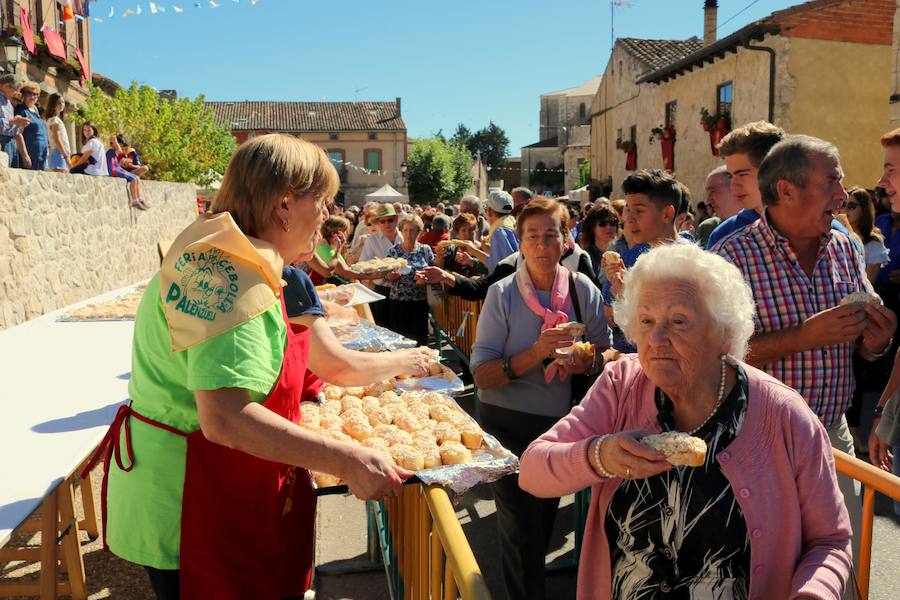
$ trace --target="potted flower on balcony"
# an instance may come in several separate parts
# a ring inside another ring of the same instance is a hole
[[[649,142],[653,143],[657,140],[670,141],[674,142],[676,139],[676,131],[674,127],[670,126],[661,125],[651,129],[651,134]]]
[[[714,156],[718,156],[718,144],[731,130],[731,121],[730,114],[726,113],[710,113],[705,107],[701,109],[701,124],[710,137],[711,150]]]

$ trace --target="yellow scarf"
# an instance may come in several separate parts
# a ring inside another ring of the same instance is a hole
[[[506,228],[512,231],[515,231],[516,225],[516,218],[510,214],[503,217],[497,220],[489,226],[489,232],[482,240],[483,243],[490,245],[490,241],[496,229],[500,227]]]
[[[265,241],[244,236],[229,213],[220,213],[210,217],[202,216],[177,237],[163,259],[160,274],[160,292],[171,339],[172,351],[180,351],[210,339],[263,313],[279,300],[281,286],[282,258],[274,247]]]

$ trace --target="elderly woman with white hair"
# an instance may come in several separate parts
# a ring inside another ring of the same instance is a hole
[[[535,496],[555,497],[591,486],[592,496],[578,576],[578,598],[629,600],[675,596],[697,598],[793,598],[841,599],[851,568],[850,531],[848,516],[837,485],[830,445],[824,428],[797,392],[742,361],[752,332],[753,303],[750,290],[735,266],[690,244],[660,245],[641,257],[626,276],[624,290],[614,305],[615,319],[639,351],[608,366],[581,403],[529,447],[521,458],[520,486]],[[663,454],[641,440],[660,431],[685,433],[705,441],[706,451],[700,466],[673,466]]]

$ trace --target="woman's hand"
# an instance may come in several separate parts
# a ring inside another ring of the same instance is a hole
[[[616,476],[625,479],[642,479],[651,477],[669,470],[672,466],[662,453],[642,444],[637,440],[652,433],[647,431],[636,430],[619,433],[606,438],[602,442],[600,449],[600,458],[604,469]],[[593,456],[595,440],[589,449]]]
[[[397,271],[391,271],[386,275],[385,279],[392,282],[397,281],[401,276],[401,274]]]
[[[22,162],[26,169],[27,168],[31,168],[32,164],[32,160],[30,158],[27,154],[22,154],[24,155],[21,155]]]
[[[891,473],[893,457],[890,447],[880,439],[876,432],[876,428],[879,422],[880,417],[876,417],[876,419],[873,423],[868,444],[869,453],[871,462],[876,467]]]
[[[396,374],[418,377],[427,375],[429,371],[429,365],[432,359],[432,353],[428,348],[420,347],[395,351],[391,355],[395,358],[399,370]]]
[[[616,296],[620,295],[626,270],[625,265],[621,262],[615,262],[604,267],[604,271],[608,280],[610,283],[613,294]]]
[[[443,269],[433,266],[428,266],[416,272],[415,281],[417,285],[428,285],[445,283],[455,283],[455,278],[449,273]]]
[[[475,263],[473,257],[466,252],[462,250],[458,250],[456,256],[456,261],[460,264],[466,266],[471,266]]]
[[[352,493],[361,500],[377,500],[387,496],[397,496],[402,489],[403,481],[413,476],[414,472],[402,468],[394,464],[389,457],[382,453],[362,446],[354,446],[350,457],[351,463],[343,477]]]
[[[588,372],[591,368],[593,366],[596,355],[596,348],[592,348],[591,353],[573,352],[572,362],[561,365],[561,369],[565,376],[569,376],[575,374],[582,374]]]
[[[574,341],[572,334],[566,330],[558,327],[545,329],[534,344],[533,347],[541,358],[558,358],[554,350],[570,347]]]

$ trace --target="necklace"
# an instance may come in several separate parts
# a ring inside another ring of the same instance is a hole
[[[709,421],[719,408],[723,400],[725,389],[727,369],[726,358],[723,354],[721,362],[720,379],[718,391],[718,398],[711,411],[701,424],[686,433],[693,435],[709,422]]]

